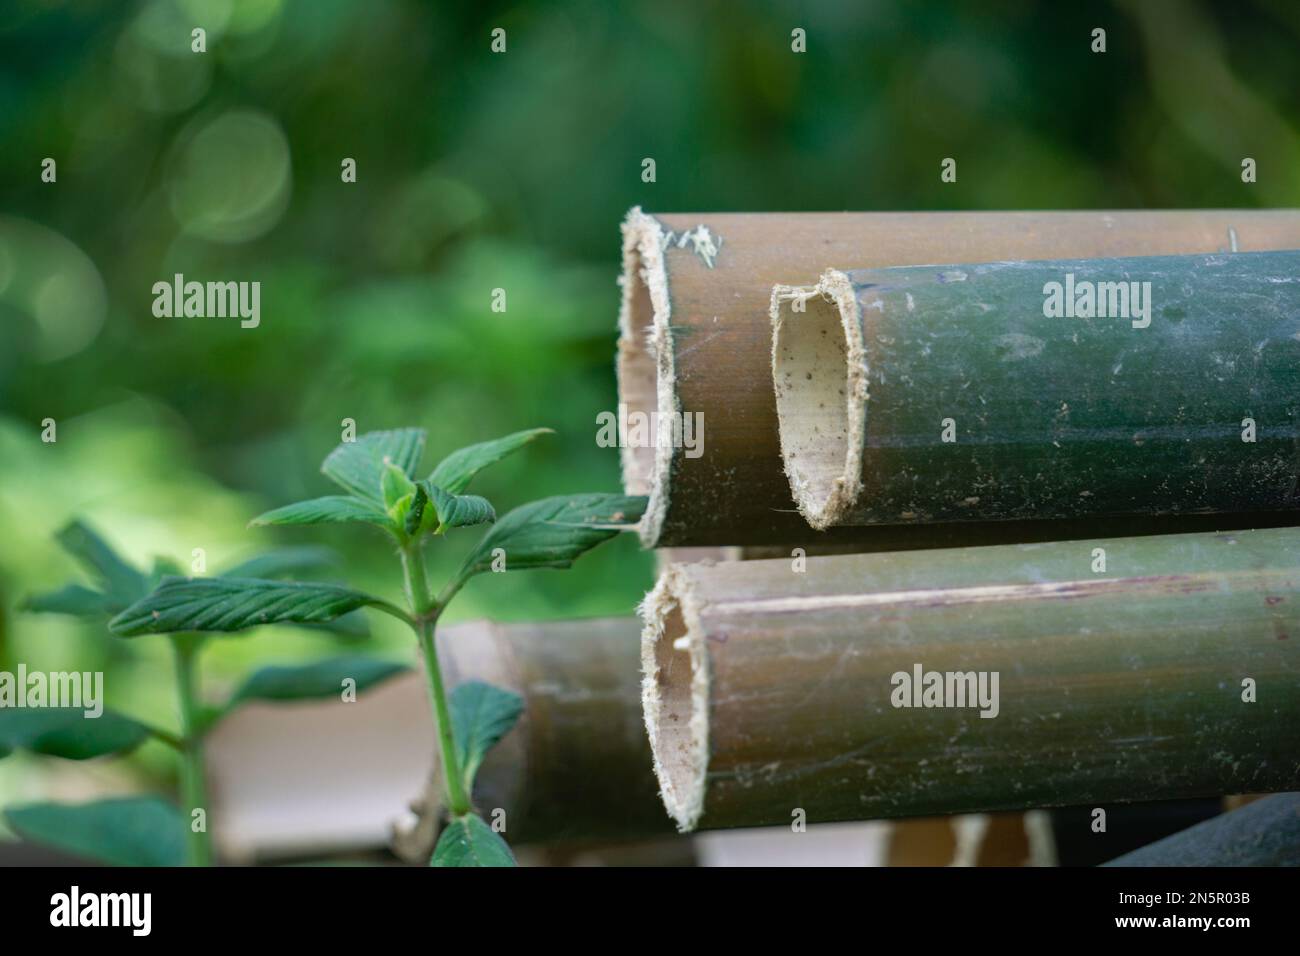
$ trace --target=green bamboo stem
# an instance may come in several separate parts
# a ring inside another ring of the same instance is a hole
[[[830,272],[812,289],[777,287],[773,296],[773,369],[782,451],[794,499],[812,527],[1120,516],[1286,511],[1300,507],[1297,481],[1300,441],[1300,251],[1226,255],[1017,262]],[[1147,314],[1113,315],[1120,300],[1103,291],[1110,316],[1085,318],[1044,315],[1051,282],[1065,290],[1101,289],[1147,282]]]
[[[633,208],[623,226],[623,292],[618,353],[619,402],[632,414],[668,411],[703,415],[702,453],[695,457],[685,448],[623,448],[623,482],[627,492],[651,496],[641,535],[647,547],[781,544],[806,546],[837,540],[875,540],[877,532],[841,527],[814,535],[796,509],[782,465],[771,376],[770,297],[774,284],[809,283],[831,266],[846,270],[945,263],[1186,254],[1300,248],[1300,213],[1296,210],[1179,210],[1169,211],[679,214],[651,216]]]
[[[197,671],[197,661],[202,639],[199,635],[180,634],[172,636],[173,658],[181,718],[181,791],[187,835],[187,861],[189,866],[210,866],[213,860],[210,835],[207,828],[209,805],[204,764],[203,735],[199,714],[199,693]],[[195,831],[193,815],[195,810],[203,810],[203,828]]]
[[[801,573],[787,560],[673,566],[643,605],[644,708],[665,804],[681,828],[788,824],[800,808],[810,822],[1148,800],[1300,788],[1294,729],[1300,716],[1300,529],[1269,530],[811,558]],[[976,707],[895,707],[896,674],[913,675],[918,664],[926,672],[999,675],[997,716],[985,718]],[[1243,701],[1246,678],[1254,682],[1257,703]],[[1098,548],[1109,570],[1098,574]]]

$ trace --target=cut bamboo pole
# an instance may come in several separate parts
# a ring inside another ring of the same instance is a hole
[[[1279,529],[807,559],[803,574],[787,560],[673,566],[643,603],[642,669],[645,717],[665,806],[681,829],[788,823],[800,808],[810,822],[1133,801],[1299,788],[1300,769],[1294,728],[1300,720],[1300,529]]]
[[[702,455],[669,444],[622,449],[625,490],[651,496],[641,535],[647,547],[806,543],[821,539],[878,537],[883,532],[854,529],[813,536],[796,510],[781,463],[770,369],[770,296],[773,285],[806,283],[832,265],[853,268],[1074,257],[1123,256],[1300,248],[1300,214],[1296,211],[1238,211],[754,214],[649,216],[634,208],[623,223],[623,266],[618,367],[620,402],[629,414],[701,413],[704,425]]]
[[[1300,251],[1000,263],[827,272],[815,288],[774,288],[772,367],[784,464],[796,503],[812,527],[989,520],[1280,511],[1299,508],[1300,437]]]
[[[1104,864],[1109,867],[1144,867],[1197,866],[1228,867],[1251,866],[1300,866],[1300,794],[1287,793],[1270,796],[1203,822]]]

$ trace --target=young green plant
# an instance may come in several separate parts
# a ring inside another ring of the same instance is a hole
[[[231,631],[271,623],[322,623],[367,606],[404,621],[415,635],[423,657],[442,764],[447,820],[430,862],[436,866],[511,866],[516,861],[504,840],[474,809],[472,794],[475,774],[490,748],[510,730],[522,712],[524,702],[514,693],[479,682],[464,683],[448,695],[439,664],[435,635],[437,622],[449,603],[471,577],[485,571],[569,567],[578,556],[621,531],[634,528],[644,509],[645,498],[601,493],[552,497],[524,504],[497,520],[493,506],[483,497],[463,493],[477,473],[550,430],[526,430],[451,452],[423,479],[415,478],[426,440],[423,429],[409,428],[366,434],[338,446],[324,461],[321,471],[346,492],[287,505],[255,518],[253,525],[295,525],[360,522],[381,528],[395,544],[403,572],[406,608],[352,589],[321,583],[294,583],[254,578],[164,578],[153,592],[116,616],[109,625],[119,634]],[[482,524],[494,525],[465,556],[459,570],[436,594],[429,588],[423,550],[426,541],[451,529]]]
[[[0,759],[17,750],[76,760],[128,753],[152,738],[174,748],[180,760],[180,790],[185,814],[172,803],[155,796],[114,798],[77,805],[40,803],[8,808],[5,815],[13,830],[33,842],[105,862],[124,865],[208,865],[214,859],[206,821],[208,802],[203,763],[204,738],[228,712],[248,701],[322,698],[337,694],[344,679],[360,691],[406,670],[403,665],[355,655],[339,656],[298,667],[268,667],[253,673],[222,707],[205,706],[200,693],[198,661],[205,635],[181,630],[170,634],[181,729],[174,734],[107,708],[96,717],[77,707],[0,707]],[[145,598],[165,577],[180,573],[175,562],[156,558],[148,574],[131,565],[87,525],[75,520],[57,534],[58,543],[92,576],[93,586],[71,583],[55,591],[28,598],[24,609],[103,621]],[[326,548],[301,547],[267,552],[233,567],[212,581],[250,576],[283,577],[329,565],[334,557]],[[351,635],[365,634],[364,621],[355,618],[335,621],[329,629]]]

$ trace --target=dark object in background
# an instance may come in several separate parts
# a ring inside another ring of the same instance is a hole
[[[63,852],[25,841],[13,843],[0,843],[0,868],[31,867],[62,867],[75,866],[79,868],[99,868],[105,865],[92,859]]]
[[[1156,867],[1161,866],[1300,866],[1300,793],[1275,794],[1253,802],[1239,809],[1205,821],[1150,845],[1110,861],[1106,866]]]
[[[1050,811],[1059,866],[1096,866],[1219,815],[1222,810],[1222,802],[1218,797],[1194,800],[1158,801],[1128,804],[1112,804],[1101,806],[1106,812],[1106,832],[1093,832],[1093,806],[1058,808]]]

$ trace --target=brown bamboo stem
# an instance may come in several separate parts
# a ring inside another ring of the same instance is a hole
[[[770,296],[773,285],[806,283],[832,265],[855,269],[937,263],[973,263],[999,260],[1168,254],[1300,248],[1300,211],[1215,211],[966,213],[676,214],[655,218],[633,208],[623,225],[623,292],[618,363],[620,403],[631,413],[702,413],[704,424],[703,454],[695,458],[670,445],[623,449],[623,478],[626,491],[651,496],[641,535],[647,546],[749,545],[875,539],[883,532],[852,529],[812,534],[796,510],[781,464],[775,400],[770,377]],[[961,542],[996,540],[997,529],[962,528]],[[907,541],[909,533],[893,531],[893,539]]]
[[[1300,765],[1293,729],[1300,709],[1300,529],[1277,529],[808,559],[802,574],[787,560],[673,566],[643,604],[644,709],[665,806],[681,829],[787,824],[800,808],[809,822],[1120,802],[1300,788]],[[989,695],[976,706],[954,698],[965,679],[943,681],[949,707],[903,693],[919,666],[923,674],[969,675]],[[1109,571],[1097,573],[1099,547]]]
[[[638,661],[640,625],[635,618],[604,618],[565,621],[497,623],[483,620],[446,627],[439,634],[439,654],[450,686],[479,679],[522,695],[526,708],[516,728],[489,752],[475,780],[473,803],[485,814],[499,808],[506,813],[506,836],[512,843],[626,839],[671,832],[662,815],[641,715]],[[425,794],[423,838],[404,840],[405,852],[422,852],[433,836],[429,812],[441,798],[440,780],[434,779]]]

